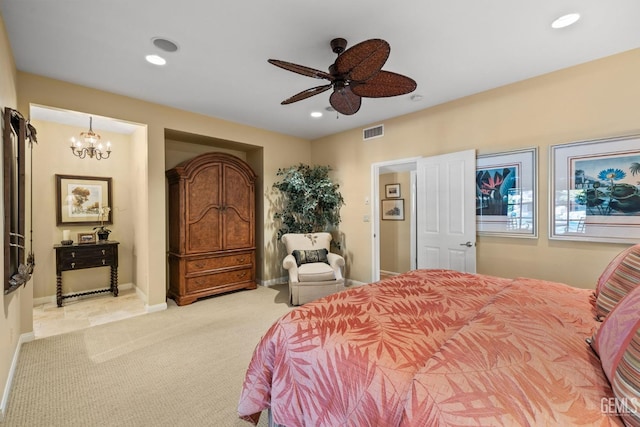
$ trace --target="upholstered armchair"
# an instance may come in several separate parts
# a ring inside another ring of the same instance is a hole
[[[288,270],[290,303],[294,305],[301,305],[344,289],[344,279],[342,275],[342,269],[345,263],[343,257],[329,251],[332,238],[330,233],[322,232],[318,233],[296,234],[291,233],[283,235],[281,239],[286,246],[287,254],[283,261],[283,267]]]

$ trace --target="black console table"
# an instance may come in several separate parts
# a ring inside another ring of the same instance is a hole
[[[112,292],[115,298],[118,296],[117,276],[118,258],[118,246],[119,242],[115,241],[107,240],[89,244],[53,245],[56,252],[56,298],[58,307],[61,307],[63,299],[68,298],[105,292]],[[110,284],[109,288],[73,294],[62,295],[62,272],[67,271],[107,266],[111,268]]]

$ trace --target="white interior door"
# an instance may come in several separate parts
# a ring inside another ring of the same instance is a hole
[[[465,151],[418,159],[417,166],[417,268],[443,268],[472,273],[476,273],[476,257],[475,176],[476,162],[474,149]]]

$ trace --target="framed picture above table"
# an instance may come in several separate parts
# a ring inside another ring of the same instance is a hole
[[[108,206],[112,206],[112,177],[101,177],[62,175],[56,174],[56,209],[57,225],[100,225],[113,223],[112,210],[103,219],[101,215],[101,209]]]

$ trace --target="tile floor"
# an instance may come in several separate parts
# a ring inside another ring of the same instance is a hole
[[[143,300],[139,299],[134,289],[120,290],[118,297],[114,297],[109,293],[95,295],[64,300],[63,307],[57,307],[55,302],[43,304],[33,307],[33,324],[35,339],[61,334],[139,315],[146,314]]]

